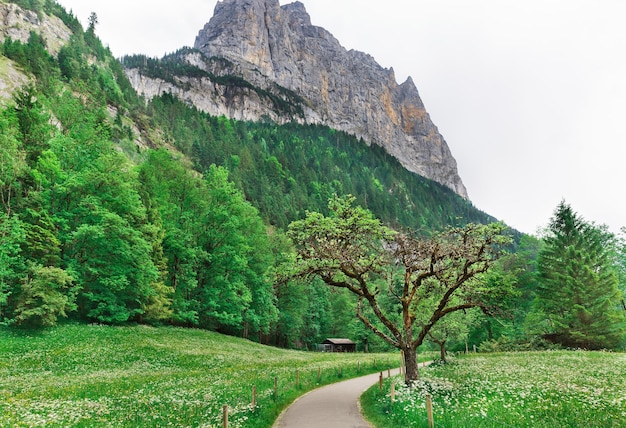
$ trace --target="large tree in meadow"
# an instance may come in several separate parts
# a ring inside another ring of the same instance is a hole
[[[618,346],[624,333],[624,317],[620,307],[621,297],[618,287],[618,281],[615,237],[604,227],[589,223],[576,214],[568,204],[561,202],[555,211],[544,239],[545,244],[538,257],[538,274],[539,282],[536,292],[537,296],[534,307],[527,323],[532,330],[539,333],[548,340],[567,346],[591,349],[612,348]]]
[[[417,350],[434,326],[446,315],[474,307],[488,308],[493,299],[488,297],[492,291],[478,277],[487,271],[500,254],[502,247],[511,240],[503,234],[504,226],[500,224],[482,225],[471,224],[461,228],[450,228],[427,239],[398,233],[386,227],[367,210],[353,205],[354,197],[333,198],[329,203],[330,216],[309,212],[305,219],[290,224],[289,234],[298,252],[290,276],[317,276],[330,286],[347,289],[356,295],[358,302],[356,315],[369,328],[385,341],[404,353],[406,368],[405,380],[408,384],[418,378]]]

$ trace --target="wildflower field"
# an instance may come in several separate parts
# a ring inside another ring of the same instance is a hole
[[[121,327],[66,325],[38,332],[0,329],[0,427],[109,427],[165,427],[169,426],[222,427],[222,406],[229,405],[229,427],[269,427],[283,408],[301,394],[319,385],[385,369],[390,365],[398,365],[391,354],[346,354],[310,353],[277,349],[205,331],[179,328]],[[256,403],[252,405],[252,388],[256,386]]]
[[[434,427],[499,427],[586,427],[626,427],[626,354],[602,352],[570,351],[551,351],[496,354],[474,354],[453,360],[450,364],[435,364],[421,370],[421,379],[411,388],[404,387],[403,379],[398,377],[386,380],[382,394],[377,387],[369,389],[362,399],[362,404],[367,416],[378,428],[397,427],[428,427],[425,396],[432,395]],[[391,402],[391,382],[395,385],[394,402]]]

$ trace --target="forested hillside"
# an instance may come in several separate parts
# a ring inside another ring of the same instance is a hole
[[[268,121],[259,123],[235,121],[205,114],[166,93],[149,101],[148,111],[156,126],[167,131],[166,137],[180,151],[193,160],[195,168],[201,172],[213,163],[228,167],[231,179],[243,190],[248,200],[259,209],[265,220],[283,229],[294,219],[302,218],[306,210],[326,212],[327,199],[335,194],[352,194],[357,196],[360,204],[366,206],[385,222],[393,226],[420,229],[426,233],[453,224],[464,224],[468,222],[487,222],[495,220],[481,211],[446,187],[408,171],[398,161],[379,146],[370,146],[348,134],[317,125],[299,125],[295,123],[280,126]],[[179,81],[186,78],[203,77],[232,91],[248,88],[262,96],[279,112],[288,112],[300,104],[288,101],[298,96],[284,88],[279,97],[236,76],[216,76],[184,62],[183,56],[195,51],[185,48],[160,60],[138,55],[121,59],[124,66],[140,70],[141,74],[169,81]]]
[[[127,79],[122,66],[96,36],[97,18],[84,31],[80,23],[52,0],[22,0],[13,2],[40,15],[56,14],[73,33],[54,55],[43,38],[33,31],[25,42],[6,37],[0,48],[0,66],[18,70],[26,82],[0,106],[0,323],[17,326],[51,326],[64,319],[111,324],[144,323],[199,327],[284,346],[310,348],[328,336],[349,336],[375,349],[379,344],[354,316],[356,302],[340,290],[333,290],[314,281],[274,281],[276,272],[295,252],[285,233],[288,225],[312,210],[326,214],[329,197],[351,194],[386,225],[426,236],[447,226],[489,222],[493,219],[447,188],[409,172],[377,146],[369,146],[347,134],[318,126],[241,122],[202,113],[167,94],[151,100],[140,99]],[[523,337],[523,323],[531,307],[537,285],[534,272],[538,243],[532,240],[525,253],[505,259],[487,281],[520,283],[521,293],[510,299],[510,311],[498,321],[477,315],[472,337],[478,342],[502,336]],[[168,61],[144,60],[157,73],[167,73]],[[468,335],[450,338],[448,343],[463,343]]]

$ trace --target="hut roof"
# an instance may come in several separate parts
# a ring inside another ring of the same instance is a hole
[[[330,339],[326,339],[323,343],[325,344],[342,345],[352,345],[356,344],[352,340],[343,338],[328,338]]]

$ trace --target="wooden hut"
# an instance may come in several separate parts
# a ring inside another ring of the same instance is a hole
[[[325,340],[322,344],[325,352],[356,352],[356,343],[349,339],[341,338],[330,338]]]

